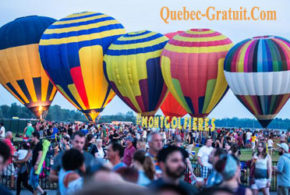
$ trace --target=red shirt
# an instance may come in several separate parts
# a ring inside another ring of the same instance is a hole
[[[8,163],[9,165],[12,161],[12,156],[14,155],[15,149],[10,139],[5,138],[3,141],[5,143],[9,146],[10,150],[10,157],[8,161]]]
[[[134,146],[133,145],[129,147],[126,147],[124,153],[123,162],[128,166],[130,166],[132,162],[133,156],[136,150]]]

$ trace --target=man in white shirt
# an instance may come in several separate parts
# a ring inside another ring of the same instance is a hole
[[[246,134],[246,145],[249,145],[250,144],[250,140],[252,136],[252,132],[251,132],[248,130]]]
[[[210,173],[210,172],[212,169],[212,164],[209,163],[208,160],[211,153],[213,149],[212,145],[212,141],[213,142],[211,138],[207,138],[206,141],[206,145],[201,147],[198,153],[197,158],[198,162],[201,167],[201,177],[203,178],[207,178]]]
[[[0,123],[0,138],[3,139],[5,138],[5,128],[3,123]]]

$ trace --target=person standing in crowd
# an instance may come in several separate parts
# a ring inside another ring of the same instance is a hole
[[[83,179],[78,171],[82,172],[80,173],[85,173],[84,155],[78,150],[73,148],[72,149],[65,151],[62,157],[62,164],[63,166],[62,171],[60,171],[58,182],[61,195],[73,194],[76,191],[81,189],[83,184]]]
[[[211,138],[207,138],[206,141],[206,145],[202,146],[199,151],[197,157],[198,164],[200,165],[201,169],[201,177],[205,179],[205,181],[208,177],[212,168],[212,165],[208,162],[209,156],[213,149],[212,144],[212,140]]]
[[[116,171],[120,168],[128,166],[123,162],[121,160],[122,156],[123,158],[124,149],[120,144],[116,142],[113,142],[108,146],[107,151],[107,157],[109,161],[112,165],[113,166],[112,170],[115,171]]]
[[[256,134],[258,133],[254,132],[251,137],[251,145],[253,152],[255,150],[256,144],[256,138],[257,138]]]
[[[290,161],[289,146],[285,143],[281,143],[283,144],[277,144],[279,148],[279,153],[280,157],[277,164],[277,167],[275,167],[275,171],[277,172],[277,181],[278,191],[278,195],[287,195],[289,194],[290,186]]]
[[[132,138],[134,137],[129,136],[125,139],[126,141],[126,147],[124,153],[123,162],[128,166],[130,166],[132,162],[134,153],[135,153],[136,149],[133,144],[134,139]]]
[[[98,150],[96,145],[95,144],[95,140],[96,142],[94,135],[90,134],[87,134],[86,139],[85,147],[84,147],[86,151],[92,155],[93,157],[97,157]]]
[[[96,158],[103,159],[104,159],[105,155],[105,152],[102,146],[102,139],[97,139],[96,141],[97,151]]]
[[[12,161],[12,157],[14,156],[15,151],[15,147],[13,145],[12,141],[13,135],[11,131],[7,131],[5,137],[6,138],[2,141],[5,143],[9,146],[10,150],[10,159],[8,160],[8,164],[4,170],[4,175],[9,176],[10,178],[10,187],[13,188],[14,188],[14,182],[15,178],[14,173],[15,175],[15,169],[14,165]]]
[[[172,184],[177,186],[180,187],[185,190],[186,194],[184,195],[192,195],[197,193],[197,189],[194,186],[187,183],[181,180],[182,175],[183,175],[186,168],[185,161],[185,159],[179,147],[173,146],[169,146],[167,147],[162,149],[158,154],[158,161],[162,170],[162,177],[154,181],[148,185],[149,188],[155,190],[153,191],[158,191],[159,188],[162,188],[162,186],[168,184]]]
[[[268,195],[270,194],[269,189],[271,184],[272,170],[272,163],[271,156],[267,154],[266,144],[263,142],[259,142],[257,150],[257,153],[254,154],[252,160],[252,164],[255,168],[254,175],[254,179],[255,183],[250,187],[253,189],[254,195],[258,195],[259,190],[263,190],[262,191],[264,195]]]
[[[33,145],[34,145],[32,153],[31,167],[29,179],[29,185],[32,186],[34,195],[37,195],[37,191],[38,191],[42,194],[46,194],[46,192],[40,187],[39,182],[39,175],[35,173],[39,166],[42,155],[42,149],[43,149],[42,145],[42,141],[40,141],[40,136],[38,132],[34,132],[33,131],[31,140]]]
[[[30,138],[31,137],[33,132],[35,131],[33,127],[31,122],[28,122],[26,127],[25,127],[23,135],[25,135],[26,138]]]
[[[28,189],[29,191],[33,193],[33,189],[28,183],[28,179],[29,171],[30,167],[28,162],[32,155],[32,151],[30,149],[30,144],[26,142],[23,142],[22,144],[22,148],[15,153],[17,153],[16,158],[17,158],[14,162],[18,165],[17,178],[16,195],[20,195],[21,189],[21,183],[22,183],[24,187]]]
[[[142,150],[139,150],[135,152],[133,158],[133,165],[138,171],[138,177],[137,184],[142,186],[146,186],[151,183],[151,182],[154,178],[155,172],[155,168],[151,158],[148,156],[146,156],[146,152]]]
[[[207,188],[211,187],[216,186],[222,183],[222,175],[218,172],[216,171],[215,167],[216,163],[220,160],[220,158],[226,155],[227,154],[225,150],[221,148],[214,148],[210,154],[209,159],[209,163],[211,163],[213,167],[213,169],[207,180],[205,185]]]
[[[252,191],[248,188],[246,188],[239,183],[241,171],[240,167],[240,163],[238,159],[235,157],[231,155],[223,155],[225,156],[221,156],[219,160],[217,161],[215,165],[215,169],[222,175],[223,181],[219,186],[219,187],[223,187],[228,188],[232,191],[234,195],[252,195]]]
[[[96,164],[95,158],[89,153],[83,150],[85,143],[85,136],[82,132],[78,131],[73,134],[71,144],[72,142],[72,148],[76,149],[83,153],[84,156],[86,169],[89,169],[95,162]],[[52,166],[50,171],[49,178],[51,182],[57,182],[58,180],[58,174],[62,167],[62,157],[64,153],[64,151],[62,151],[54,158],[53,162],[53,166]]]
[[[162,171],[158,163],[157,158],[158,153],[163,147],[162,136],[157,132],[153,132],[148,135],[148,140],[149,149],[146,155],[152,158],[152,160],[155,166],[155,169],[156,177],[160,177],[162,172]]]
[[[3,123],[0,123],[0,138],[4,139],[5,135],[5,128]]]
[[[0,172],[2,172],[6,166],[7,165],[7,161],[9,160],[11,156],[10,149],[8,145],[2,141],[0,141]],[[12,193],[4,186],[0,184],[0,194],[3,195],[12,195]]]
[[[193,171],[192,166],[192,165],[189,159],[189,155],[187,151],[182,147],[182,143],[183,143],[180,135],[176,135],[174,141],[174,145],[180,148],[181,152],[182,152],[185,159],[186,166],[186,170],[188,170],[187,176],[186,180],[187,179],[189,182],[189,176],[191,176],[190,178],[193,178],[193,180],[196,180],[196,177]]]
[[[251,143],[252,132],[249,130],[247,130],[246,137],[246,146],[249,146]]]
[[[272,156],[273,147],[274,141],[273,143],[272,137],[270,134],[267,140],[268,150],[268,151],[271,156]]]

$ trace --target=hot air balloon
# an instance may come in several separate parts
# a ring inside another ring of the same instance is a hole
[[[289,40],[275,36],[261,36],[245,40],[236,44],[228,53],[225,60],[224,67],[225,76],[230,88],[239,100],[258,120],[265,129],[271,121],[278,113],[290,97],[290,44]]]
[[[170,119],[175,116],[176,117],[182,117],[187,113],[185,109],[181,106],[170,92],[168,92],[168,94],[162,104],[160,108],[165,116],[169,116],[170,118]],[[178,32],[172,32],[164,35],[170,39],[171,39],[176,35],[184,31],[176,31]]]
[[[103,71],[103,54],[112,42],[121,35],[125,33],[124,27],[118,21],[111,17],[102,13],[86,12],[81,13],[72,14],[54,23],[46,30],[41,38],[39,49],[41,59],[44,68],[53,82],[66,99],[71,103],[79,110],[84,113],[88,120],[93,121],[111,100],[115,95],[105,77]]]
[[[160,58],[161,52],[168,39],[161,34],[145,30],[146,31],[141,31],[128,33],[120,37],[111,44],[105,55],[104,60],[105,74],[113,89],[120,98],[131,108],[136,112],[144,115],[150,116],[154,115],[160,106],[167,92],[167,88],[163,80],[160,67]]]
[[[191,116],[198,117],[203,117],[207,116],[223,97],[227,91],[227,84],[223,72],[223,65],[226,54],[232,46],[232,41],[228,38],[220,33],[209,29],[192,29],[175,36],[169,41],[162,52],[161,63],[162,74],[168,88],[172,94],[180,104]]]
[[[36,16],[29,16],[25,17],[19,18],[5,25],[0,28],[0,82],[10,93],[35,114],[35,116],[41,119],[46,113],[56,93],[56,89],[49,79],[42,67],[38,50],[38,44],[42,34],[49,25],[55,21],[54,19],[48,17]]]

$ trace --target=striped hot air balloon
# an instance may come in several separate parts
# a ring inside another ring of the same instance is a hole
[[[44,68],[47,72],[50,78],[54,83],[59,91],[63,94],[66,99],[70,102],[78,109],[83,112],[88,119],[93,121],[111,100],[115,95],[104,76],[103,69],[103,55],[113,41],[121,35],[125,33],[124,27],[118,21],[111,17],[102,13],[86,12],[81,13],[72,14],[54,23],[46,30],[41,38],[39,50],[41,58]]]
[[[165,116],[169,116],[171,122],[171,118],[175,116],[176,117],[183,117],[187,113],[186,111],[178,102],[170,92],[168,92],[168,94],[162,104],[160,108]],[[184,31],[178,31],[176,32],[172,32],[164,35],[170,39],[171,39],[176,35],[183,32]]]
[[[174,36],[167,44],[162,53],[161,62],[162,74],[168,88],[171,93],[182,106],[191,116],[198,117],[203,117],[207,116],[223,97],[227,91],[227,83],[224,76],[223,69],[224,59],[228,51],[232,46],[232,41],[228,38],[220,33],[209,29],[192,29]]]
[[[289,40],[275,36],[262,36],[245,40],[236,44],[227,54],[224,65],[224,70],[227,81],[232,91],[244,106],[257,118],[261,125],[265,128],[278,113],[290,97],[290,44]]]
[[[38,49],[38,45],[42,34],[49,25],[55,21],[54,19],[48,17],[36,16],[29,16],[25,17],[19,18],[5,25],[0,28],[0,83],[17,99],[34,113],[36,117],[41,118],[45,115],[56,93],[56,89],[49,79],[41,65]]]
[[[160,56],[163,48],[167,42],[167,38],[161,34],[149,31],[141,31],[128,33],[120,37],[115,41],[111,45],[107,51],[104,60],[105,71],[107,78],[116,94],[131,108],[136,112],[145,115],[154,115],[161,104],[167,92],[167,88],[162,77],[160,65]]]

